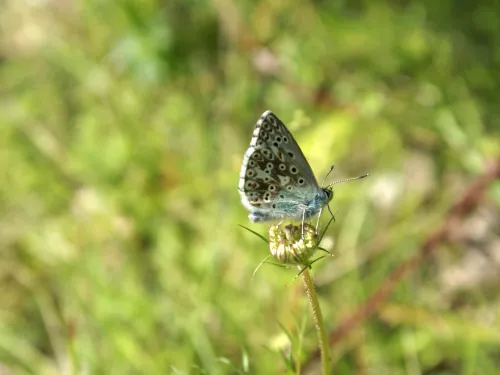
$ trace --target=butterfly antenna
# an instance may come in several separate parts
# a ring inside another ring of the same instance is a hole
[[[371,174],[366,174],[356,177],[343,179],[336,181],[331,184],[327,186],[327,188],[332,186],[333,185],[344,182],[355,180],[362,179],[369,176]]]
[[[334,168],[334,164],[332,164],[329,171],[324,178],[321,184],[322,187],[326,179],[333,170]]]

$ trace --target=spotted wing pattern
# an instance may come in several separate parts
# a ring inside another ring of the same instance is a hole
[[[270,111],[266,111],[257,122],[249,148],[245,154],[240,173],[239,190],[243,204],[251,211],[250,219],[255,222],[268,221],[287,217],[294,218],[299,218],[304,210],[304,205],[313,199],[320,188],[309,165],[296,141],[283,123]]]

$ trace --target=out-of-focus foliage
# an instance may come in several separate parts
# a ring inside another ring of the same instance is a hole
[[[416,253],[425,237],[440,223],[448,207],[500,152],[500,3],[484,1],[274,1],[186,0],[182,1],[6,0],[0,4],[0,293],[0,374],[284,374],[291,352],[297,364],[315,349],[316,341],[300,282],[290,283],[296,272],[267,265],[251,280],[252,271],[268,253],[264,243],[239,227],[239,223],[265,234],[268,226],[249,223],[237,191],[239,167],[256,121],[264,110],[272,109],[292,130],[320,180],[334,161],[336,168],[330,180],[371,172],[369,179],[338,185],[331,205],[337,219],[322,243],[337,255],[314,265],[324,315],[330,330],[353,312],[396,266]],[[379,312],[331,350],[335,374],[497,374],[500,367],[499,223],[500,185],[491,186],[484,204],[463,228],[460,242],[442,248],[399,287]]]

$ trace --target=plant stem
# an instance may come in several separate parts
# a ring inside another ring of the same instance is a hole
[[[307,268],[301,273],[306,292],[311,306],[313,317],[315,324],[318,336],[320,352],[321,352],[322,370],[322,375],[330,375],[330,361],[329,350],[326,333],[324,325],[320,306],[317,297],[313,281],[308,269]],[[298,266],[299,270],[304,266]]]

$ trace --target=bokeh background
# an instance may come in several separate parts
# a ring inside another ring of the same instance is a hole
[[[263,266],[252,281],[252,271],[268,253],[266,243],[237,225],[242,224],[265,235],[268,226],[250,223],[237,191],[240,164],[256,121],[265,110],[272,109],[292,130],[320,180],[334,162],[336,167],[328,182],[369,172],[370,178],[336,186],[331,208],[337,215],[322,244],[336,255],[314,264],[314,273],[327,327],[330,331],[356,311],[398,265],[417,255],[425,239],[441,224],[450,206],[500,153],[500,3],[496,1],[339,1],[123,0],[5,0],[0,3],[0,347],[0,374],[315,374],[316,336],[300,281],[292,282],[297,270]],[[498,374],[500,363],[500,184],[490,184],[480,204],[462,224],[456,241],[442,245],[416,269],[408,273],[374,315],[356,325],[331,351],[335,374]]]

